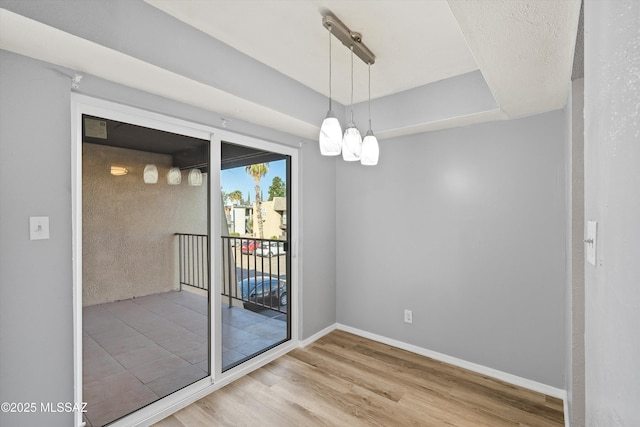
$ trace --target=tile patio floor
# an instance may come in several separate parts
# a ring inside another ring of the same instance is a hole
[[[185,291],[159,294],[83,308],[83,400],[88,403],[85,418],[88,427],[102,426],[180,389],[208,375],[207,312],[207,300],[205,296]],[[238,307],[230,308],[224,303],[222,309],[223,366],[228,367],[286,338],[286,321],[279,316],[267,316]]]

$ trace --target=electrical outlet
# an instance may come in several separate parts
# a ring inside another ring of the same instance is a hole
[[[411,324],[412,322],[412,311],[407,309],[405,309],[404,312],[404,322],[407,323]]]

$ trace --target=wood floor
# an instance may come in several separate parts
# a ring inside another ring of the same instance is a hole
[[[159,422],[156,427],[219,426],[429,426],[564,426],[562,400],[524,389],[425,357],[341,331],[334,331],[304,349],[297,349]]]

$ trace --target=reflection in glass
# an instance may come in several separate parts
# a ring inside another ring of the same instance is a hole
[[[288,281],[290,262],[288,247],[288,227],[287,222],[289,160],[287,156],[223,142],[221,155],[222,159],[221,181],[224,210],[221,242],[222,252],[222,367],[224,371],[234,367],[290,339],[290,285]]]
[[[105,124],[107,139],[85,136],[83,140],[83,254],[82,287],[83,291],[83,400],[87,402],[86,425],[103,426],[199,380],[209,375],[209,327],[208,214],[208,179],[199,188],[185,185],[191,158],[207,153],[210,142],[100,118],[93,118]],[[190,273],[189,280],[180,280],[180,252],[193,256],[185,267]],[[204,236],[186,248],[181,248],[182,234]],[[129,173],[113,177],[110,165],[122,165]],[[168,177],[168,181],[157,179],[158,174]],[[207,168],[198,162],[206,176]],[[156,185],[145,185],[154,180]]]

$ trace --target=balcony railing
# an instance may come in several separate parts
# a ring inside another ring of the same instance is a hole
[[[179,282],[181,291],[184,284],[195,288],[209,290],[209,247],[207,235],[191,234],[175,233],[178,238],[179,254]]]
[[[240,305],[250,308],[266,308],[283,313],[287,313],[288,303],[287,264],[287,242],[282,240],[222,236],[222,279],[221,293],[223,297],[228,299],[229,306]],[[204,290],[209,290],[209,244],[207,235],[177,233],[179,250],[179,279],[180,289],[185,285]]]
[[[222,248],[223,280],[222,295],[228,299],[229,305],[233,305],[234,301],[240,302],[246,307],[250,306],[270,309],[283,313],[287,313],[288,300],[287,271],[286,258],[287,243],[281,240],[222,236]]]

